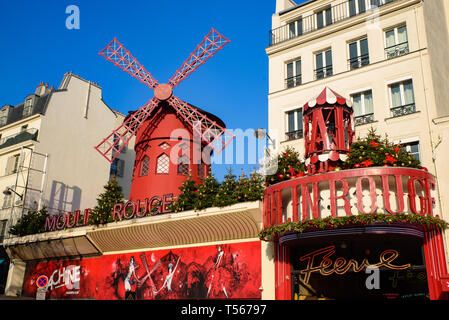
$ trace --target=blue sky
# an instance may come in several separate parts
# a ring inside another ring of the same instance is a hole
[[[268,33],[271,28],[271,17],[275,9],[275,0],[249,1],[202,1],[154,1],[150,0],[108,1],[56,1],[52,0],[30,1],[1,1],[0,2],[0,32],[2,48],[0,52],[0,69],[2,73],[0,89],[0,105],[22,103],[27,94],[33,92],[37,84],[42,81],[58,87],[65,72],[71,71],[84,78],[98,83],[103,89],[103,98],[110,107],[125,113],[142,105],[154,94],[151,90],[97,54],[115,37],[124,44],[145,68],[162,84],[169,79],[212,27],[232,41],[174,89],[174,94],[181,99],[217,115],[224,120],[228,128],[243,128],[267,128],[268,61],[265,50],[268,44]],[[80,11],[80,30],[70,30],[66,28],[66,8],[70,5],[77,5]],[[221,180],[229,165],[215,165],[213,169],[217,177]],[[233,165],[233,172],[239,174],[242,169],[246,172],[252,171],[255,165]]]

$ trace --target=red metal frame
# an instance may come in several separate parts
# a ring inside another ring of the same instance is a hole
[[[166,100],[176,111],[178,115],[195,129],[198,122],[200,123],[199,137],[210,144],[207,145],[219,153],[233,140],[235,136],[214,121],[210,120],[208,117],[190,106],[172,94],[172,89],[194,71],[207,60],[220,50],[230,41],[212,28],[202,41],[177,71],[167,84],[160,84],[131,54],[115,37],[99,54],[150,88],[155,90],[155,96],[146,104],[136,112],[132,114],[117,128],[98,144],[95,148],[105,159],[112,163],[124,147],[137,132],[137,130],[148,117],[161,100]],[[163,90],[159,90],[162,94],[157,94],[159,88]]]

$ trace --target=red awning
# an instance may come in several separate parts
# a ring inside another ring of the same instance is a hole
[[[328,87],[326,86],[319,95],[305,104],[304,104],[303,108],[303,112],[305,112],[309,107],[312,108],[318,105],[331,104],[337,104],[342,106],[346,106],[352,108],[352,104],[350,100],[348,100],[337,93]]]

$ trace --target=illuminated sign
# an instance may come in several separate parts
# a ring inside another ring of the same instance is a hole
[[[353,259],[347,261],[344,257],[339,257],[334,260],[330,259],[335,253],[335,246],[333,245],[312,252],[300,257],[299,260],[308,262],[306,268],[300,271],[300,274],[304,275],[303,281],[309,284],[310,277],[313,272],[318,272],[324,276],[328,276],[335,273],[335,274],[342,275],[352,269],[353,272],[359,272],[370,266],[373,267],[385,267],[394,270],[403,270],[409,268],[412,264],[398,265],[394,265],[393,262],[399,255],[398,251],[390,249],[383,251],[380,255],[379,260],[376,264],[369,263],[367,258],[364,258],[360,263]]]

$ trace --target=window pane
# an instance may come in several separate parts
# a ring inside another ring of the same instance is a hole
[[[360,41],[360,52],[361,50],[360,55],[363,56],[367,55],[369,54],[368,45],[368,41],[367,39],[363,39],[361,40]]]
[[[366,10],[365,0],[358,0],[358,5],[359,9],[358,12],[361,13],[365,12]]]
[[[317,13],[317,28],[322,28],[324,26],[323,11]]]
[[[320,69],[323,68],[323,55],[324,54],[320,53],[316,55],[316,69]]]
[[[349,0],[349,16],[353,16],[356,15],[356,3],[355,1],[357,0]]]
[[[332,24],[332,13],[331,8],[329,8],[325,10],[326,18],[326,25],[328,25]]]
[[[148,156],[145,156],[145,157],[142,162],[141,167],[140,174],[138,175],[143,176],[144,176],[148,175],[149,167],[150,160]]]
[[[303,21],[301,17],[298,21],[297,19],[297,31],[296,29],[297,35],[302,35],[303,31],[302,32],[303,28]]]
[[[296,33],[295,26],[296,22],[293,22],[289,23],[289,37],[291,38],[295,37]]]
[[[407,33],[406,26],[403,26],[398,28],[398,44],[400,44],[406,42],[407,42]]]
[[[371,91],[366,91],[364,94],[364,100],[365,110],[365,114],[370,114],[374,112],[373,106],[372,91],[370,90]]]
[[[400,91],[400,87],[399,84],[395,84],[390,86],[391,92],[392,106],[393,108],[396,107],[402,106]]]
[[[303,130],[303,120],[302,109],[300,109],[296,111],[297,118],[297,122],[298,126],[297,130]]]
[[[361,98],[361,94],[356,94],[352,96],[353,98],[353,103],[354,117],[360,116],[363,115],[362,109]]]
[[[410,80],[403,82],[404,90],[404,104],[406,105],[415,103],[414,98],[413,85],[411,80]]]
[[[352,63],[358,56],[357,41],[349,44],[349,53],[351,61]]]
[[[288,132],[296,131],[295,130],[295,123],[294,112],[290,112],[287,114],[288,118]]]
[[[326,66],[332,66],[332,52],[331,50],[327,50],[325,53],[326,61]]]
[[[296,67],[295,74],[296,76],[301,75],[301,60],[298,60],[294,63],[296,64],[295,67]]]
[[[158,158],[157,163],[157,173],[169,173],[169,159],[168,155],[164,154],[163,154]]]
[[[395,39],[394,30],[389,30],[391,31],[386,32],[386,47],[390,47],[395,45]]]
[[[287,78],[289,78],[293,77],[293,63],[288,63],[287,66]]]

